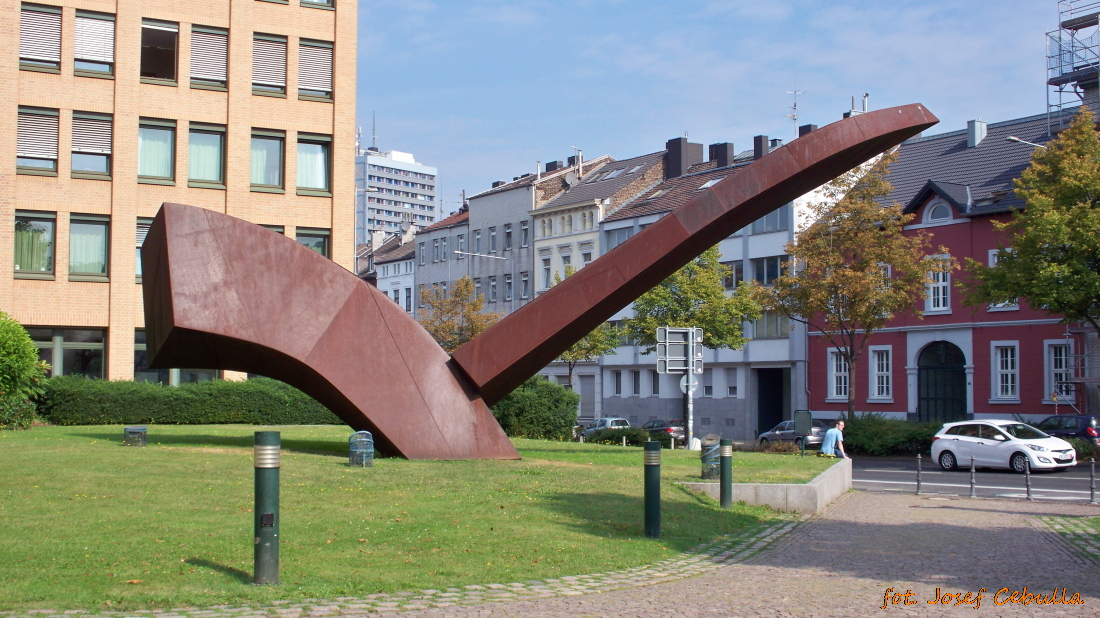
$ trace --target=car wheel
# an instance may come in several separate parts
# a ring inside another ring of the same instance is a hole
[[[803,448],[803,438],[800,437],[795,439],[794,443],[796,447],[800,450]]]
[[[939,457],[939,463],[942,469],[949,471],[957,469],[957,461],[955,455],[950,451],[943,451]]]
[[[770,441],[766,438],[760,438],[759,442],[760,448],[764,448],[768,447]]]
[[[1010,460],[1010,466],[1013,471],[1021,474],[1025,473],[1028,467],[1028,463],[1027,456],[1022,453],[1015,453]]]

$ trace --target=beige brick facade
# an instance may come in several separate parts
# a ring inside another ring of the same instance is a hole
[[[216,0],[194,3],[163,0],[44,0],[35,4],[61,8],[60,73],[20,70],[20,1],[0,0],[0,83],[0,261],[9,273],[0,278],[0,308],[28,327],[56,328],[79,327],[106,330],[105,378],[132,379],[134,375],[134,330],[143,326],[141,287],[135,277],[137,218],[152,218],[164,201],[193,204],[262,224],[282,226],[290,238],[298,227],[329,229],[332,260],[349,269],[353,266],[353,187],[355,102],[356,2],[339,0],[325,9],[306,1]],[[23,175],[16,168],[18,109],[22,105],[59,111],[57,176]],[[71,178],[71,147],[73,111],[113,114],[113,137],[110,180]],[[55,215],[54,280],[26,279],[14,272],[15,211],[37,211]],[[115,15],[114,78],[106,79],[74,75],[74,41],[77,9]],[[70,281],[69,264],[70,219],[73,214],[109,215],[108,281]],[[188,188],[188,127],[191,122],[225,125],[225,189]],[[138,118],[175,120],[174,185],[138,183]],[[179,23],[175,86],[144,83],[139,75],[143,18]],[[192,25],[228,29],[227,91],[191,88],[190,67]],[[254,192],[250,186],[251,133],[254,128],[285,131],[284,194]],[[298,39],[333,42],[333,96],[330,102],[298,99]],[[286,98],[255,95],[252,89],[253,33],[286,36]],[[330,135],[330,196],[297,195],[297,133]]]

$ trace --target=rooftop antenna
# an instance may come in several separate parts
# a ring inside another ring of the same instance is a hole
[[[372,110],[372,149],[377,151],[376,143],[377,139],[377,130],[376,115],[376,111]]]
[[[798,109],[797,100],[798,96],[806,94],[804,91],[798,91],[797,89],[794,91],[787,91],[787,94],[793,94],[793,103],[791,107],[792,113],[785,116],[790,119],[791,119],[796,129],[796,138],[798,137],[797,133],[798,121]]]

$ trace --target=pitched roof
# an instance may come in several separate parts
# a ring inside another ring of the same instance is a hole
[[[385,242],[379,249],[374,252],[374,264],[387,263],[412,258],[415,252],[415,242],[409,242],[401,243],[401,237],[397,235]]]
[[[473,195],[469,199],[477,198],[502,192],[525,186],[529,186],[533,184],[562,176],[572,171],[575,171],[576,166],[566,166],[550,172],[545,172],[539,175],[529,173],[514,179],[514,180]],[[582,164],[584,168],[588,168],[592,165],[599,164],[606,162],[615,161],[609,155],[603,155],[589,161],[584,161]]]
[[[647,171],[653,166],[659,164],[664,158],[666,151],[661,151],[619,161],[611,161],[590,172],[578,183],[539,209],[543,209],[586,202],[597,199],[603,199],[611,197]]]
[[[665,180],[648,189],[633,200],[604,219],[605,223],[651,214],[667,213],[682,205],[704,190],[704,186],[713,181],[717,182],[734,173],[746,165],[748,161],[717,169],[715,160],[691,166],[688,174]],[[699,170],[692,174],[690,170]],[[751,151],[749,158],[751,162]]]
[[[900,145],[898,159],[892,164],[888,178],[894,189],[885,200],[886,204],[899,203],[909,210],[915,209],[932,190],[967,215],[991,214],[1021,208],[1025,205],[1013,192],[1013,181],[1028,167],[1034,146],[1006,140],[1010,136],[1041,145],[1050,139],[1047,134],[1047,114],[1042,114],[987,125],[987,136],[973,148],[967,148],[967,130],[962,130],[908,140]],[[1076,108],[1063,113],[1075,113]]]
[[[462,225],[467,223],[469,218],[469,213],[467,207],[463,207],[445,218],[433,224],[418,231],[417,234],[425,233],[430,231]]]

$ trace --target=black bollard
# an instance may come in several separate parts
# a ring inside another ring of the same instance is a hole
[[[1098,504],[1096,496],[1095,462],[1095,458],[1090,458],[1090,500],[1089,504],[1094,505]]]
[[[722,439],[720,442],[720,504],[721,508],[727,509],[731,508],[732,500],[732,439]]]
[[[1030,466],[1030,459],[1025,458],[1025,475],[1026,497],[1027,501],[1033,501],[1031,485]]]
[[[970,468],[970,491],[969,498],[977,498],[975,490],[975,459],[973,455],[970,458],[971,463]]]
[[[254,462],[255,471],[254,536],[254,585],[279,585],[279,482],[281,433],[274,431],[255,431]]]
[[[653,538],[659,538],[661,525],[660,482],[661,460],[661,445],[659,441],[645,441],[644,446],[644,532],[646,537]]]
[[[916,487],[916,495],[922,495],[921,475],[922,463],[922,458],[921,454],[917,454],[917,464]]]

